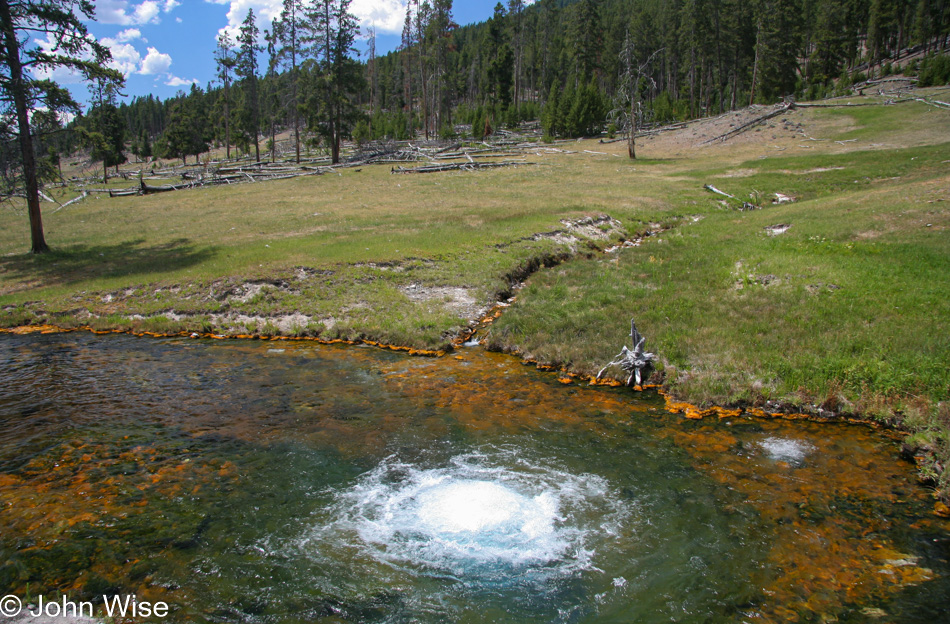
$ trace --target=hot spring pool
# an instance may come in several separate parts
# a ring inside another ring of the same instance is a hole
[[[666,412],[657,397],[609,389],[566,385],[510,358],[470,347],[457,358],[415,358],[373,349],[293,343],[148,339],[70,334],[0,337],[0,595],[65,596],[81,601],[119,592],[169,603],[173,622],[928,622],[941,621],[950,591],[948,524],[930,514],[930,501],[891,437],[862,427],[737,418],[694,422]]]

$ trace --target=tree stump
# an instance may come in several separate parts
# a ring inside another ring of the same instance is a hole
[[[630,350],[627,346],[623,346],[621,352],[597,374],[596,379],[599,380],[606,370],[612,366],[618,366],[628,374],[627,386],[635,385],[640,386],[652,368],[652,362],[656,360],[656,354],[643,351],[645,339],[636,328],[634,319],[631,319],[631,336],[633,346]]]

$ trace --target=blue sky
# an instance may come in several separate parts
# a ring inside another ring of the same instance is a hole
[[[204,88],[214,77],[215,67],[213,57],[217,35],[223,29],[236,27],[243,19],[249,9],[254,9],[261,30],[268,28],[272,19],[279,14],[283,0],[96,0],[96,21],[89,23],[90,32],[113,51],[114,66],[126,75],[125,95],[129,97],[153,94],[161,98],[173,96],[179,90],[188,90],[194,81]],[[351,11],[360,18],[364,27],[375,27],[377,35],[377,53],[384,53],[398,47],[406,9],[406,0],[352,0]],[[490,17],[498,0],[462,0],[454,2],[453,15],[456,22],[462,25],[485,20]],[[81,102],[88,100],[88,90],[78,77],[57,71],[52,77],[69,88]]]

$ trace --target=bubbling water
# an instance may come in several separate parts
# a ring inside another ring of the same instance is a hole
[[[439,572],[461,577],[510,577],[514,572],[524,579],[569,575],[591,567],[598,548],[624,531],[632,511],[629,503],[624,504],[603,478],[589,474],[575,474],[551,464],[525,459],[520,451],[494,448],[457,456],[438,467],[421,467],[389,458],[336,497],[337,526],[331,530],[353,534],[361,550],[377,561],[426,573]]]
[[[814,447],[806,442],[787,438],[773,437],[767,437],[758,443],[770,458],[779,461],[783,461],[795,465],[801,464],[807,455],[814,450]]]

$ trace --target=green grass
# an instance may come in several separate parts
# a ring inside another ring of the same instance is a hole
[[[550,165],[529,169],[437,176],[392,176],[384,166],[313,178],[197,190],[135,198],[89,199],[47,217],[47,238],[55,251],[38,257],[23,253],[26,217],[7,214],[7,226],[0,235],[0,307],[0,323],[8,325],[45,320],[61,325],[88,324],[136,329],[159,325],[171,331],[193,328],[173,316],[245,315],[271,317],[299,314],[310,317],[308,332],[331,338],[363,338],[428,348],[444,347],[470,320],[444,298],[439,289],[462,289],[471,309],[485,307],[510,286],[506,277],[538,258],[569,253],[569,246],[547,239],[525,240],[533,234],[563,227],[558,219],[601,213],[604,208],[586,202],[582,191],[565,192],[556,206],[540,191],[556,174]],[[246,282],[279,285],[273,292],[246,302],[234,300]],[[224,324],[219,330],[225,333],[247,333],[249,326]],[[410,298],[410,286],[433,291],[431,296]]]
[[[262,332],[368,339],[423,348],[444,348],[482,307],[508,292],[513,281],[544,260],[576,258],[538,272],[489,332],[491,345],[583,373],[594,373],[620,350],[633,316],[659,358],[666,385],[678,397],[697,404],[763,404],[770,400],[801,408],[855,413],[906,426],[932,462],[925,465],[946,496],[950,485],[933,462],[950,460],[950,236],[950,114],[922,104],[800,111],[787,113],[814,141],[778,132],[749,134],[726,144],[695,147],[679,139],[693,129],[638,141],[639,161],[624,158],[625,144],[579,143],[574,154],[530,154],[533,166],[468,173],[393,175],[382,166],[306,178],[129,198],[92,198],[46,216],[51,255],[29,256],[26,217],[12,209],[0,213],[0,325],[43,322],[156,331]],[[568,244],[532,234],[563,228],[559,220],[603,213],[620,220],[630,235],[660,225],[669,229],[637,247],[603,255],[604,242]],[[708,183],[738,197],[733,202],[702,189]],[[763,207],[750,213],[736,210],[750,196]],[[796,197],[794,204],[770,204],[774,192]],[[786,233],[769,237],[766,227],[790,223]]]
[[[683,225],[615,258],[581,261],[535,276],[518,301],[492,329],[494,340],[507,347],[517,346],[538,358],[560,362],[589,374],[605,363],[604,354],[617,350],[631,316],[664,359],[666,367],[680,372],[669,381],[680,393],[710,403],[730,403],[739,400],[825,401],[832,390],[841,389],[849,402],[867,412],[865,401],[911,393],[940,401],[950,393],[950,333],[950,280],[934,279],[950,273],[950,241],[944,232],[950,221],[947,211],[935,215],[919,204],[930,180],[924,180],[912,189],[905,182],[750,212],[715,209],[698,222]],[[791,223],[785,235],[767,236],[766,226]]]

